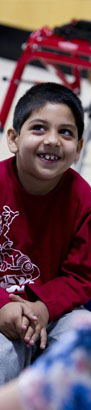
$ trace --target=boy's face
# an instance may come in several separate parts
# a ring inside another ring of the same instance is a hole
[[[82,144],[82,140],[78,141],[78,132],[74,116],[70,108],[64,104],[57,104],[47,103],[45,106],[34,112],[32,114],[23,124],[19,135],[13,130],[8,130],[8,141],[10,149],[12,152],[16,153],[18,174],[23,185],[23,181],[30,181],[30,187],[33,180],[40,184],[43,182],[44,192],[45,194],[45,188],[46,184],[50,185],[50,189],[53,189],[57,184],[66,170],[71,166],[73,162],[79,159],[80,152]]]

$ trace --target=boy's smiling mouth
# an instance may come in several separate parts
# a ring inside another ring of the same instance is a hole
[[[58,155],[51,153],[52,154],[48,153],[41,153],[41,152],[36,155],[41,159],[45,161],[52,162],[56,162],[61,159]]]

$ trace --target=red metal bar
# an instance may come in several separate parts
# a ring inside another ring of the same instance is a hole
[[[87,70],[91,70],[91,48],[90,44],[86,41],[78,40],[66,41],[64,37],[55,36],[52,31],[48,28],[44,28],[35,32],[30,35],[27,42],[26,47],[16,65],[9,87],[3,103],[0,115],[0,126],[2,130],[6,120],[14,97],[20,80],[25,66],[27,64],[31,61],[37,59],[43,61],[44,65],[50,64],[55,66],[57,74],[63,83],[67,86],[71,88],[75,91],[80,91],[80,70],[83,69]],[[71,83],[68,82],[62,70],[57,67],[57,64],[70,66],[73,71],[74,77],[74,81]]]
[[[25,66],[28,62],[32,60],[32,55],[30,59],[30,54],[24,53],[23,53],[21,57],[18,61],[16,65],[16,67],[10,83],[8,89],[7,93],[4,100],[0,114],[0,127],[1,131],[2,131],[6,121],[11,105],[17,89],[19,84],[19,80],[21,79],[22,73]]]

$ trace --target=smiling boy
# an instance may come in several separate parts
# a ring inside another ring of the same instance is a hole
[[[19,178],[22,184],[29,193],[37,194],[41,194],[43,195],[54,189],[59,182],[65,172],[73,162],[79,158],[80,149],[83,141],[78,142],[78,137],[77,128],[74,117],[69,107],[63,104],[58,104],[46,103],[46,105],[38,110],[38,112],[34,111],[28,119],[24,123],[21,128],[20,136],[19,139],[17,133],[15,136],[15,131],[9,130],[8,133],[8,138],[11,150],[17,155],[16,159]]]
[[[91,296],[91,190],[88,184],[74,171],[70,167],[74,161],[78,161],[83,142],[82,136],[84,127],[83,116],[83,111],[80,101],[72,91],[63,86],[52,83],[46,83],[32,87],[18,102],[14,113],[13,128],[8,130],[8,142],[10,150],[16,156],[0,163],[0,185],[1,193],[0,218],[1,222],[0,271],[0,335],[1,351],[0,356],[1,370],[1,384],[19,374],[22,369],[31,361],[32,350],[37,345],[37,341],[40,337],[40,348],[45,349],[47,338],[47,334],[54,339],[59,339],[71,325],[71,318]],[[7,375],[9,356],[11,354],[11,365]]]

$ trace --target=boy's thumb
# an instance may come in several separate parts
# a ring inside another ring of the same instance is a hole
[[[13,301],[14,303],[14,301],[17,302],[23,302],[24,304],[25,300],[24,299],[17,295],[13,294],[9,294],[9,299]]]

